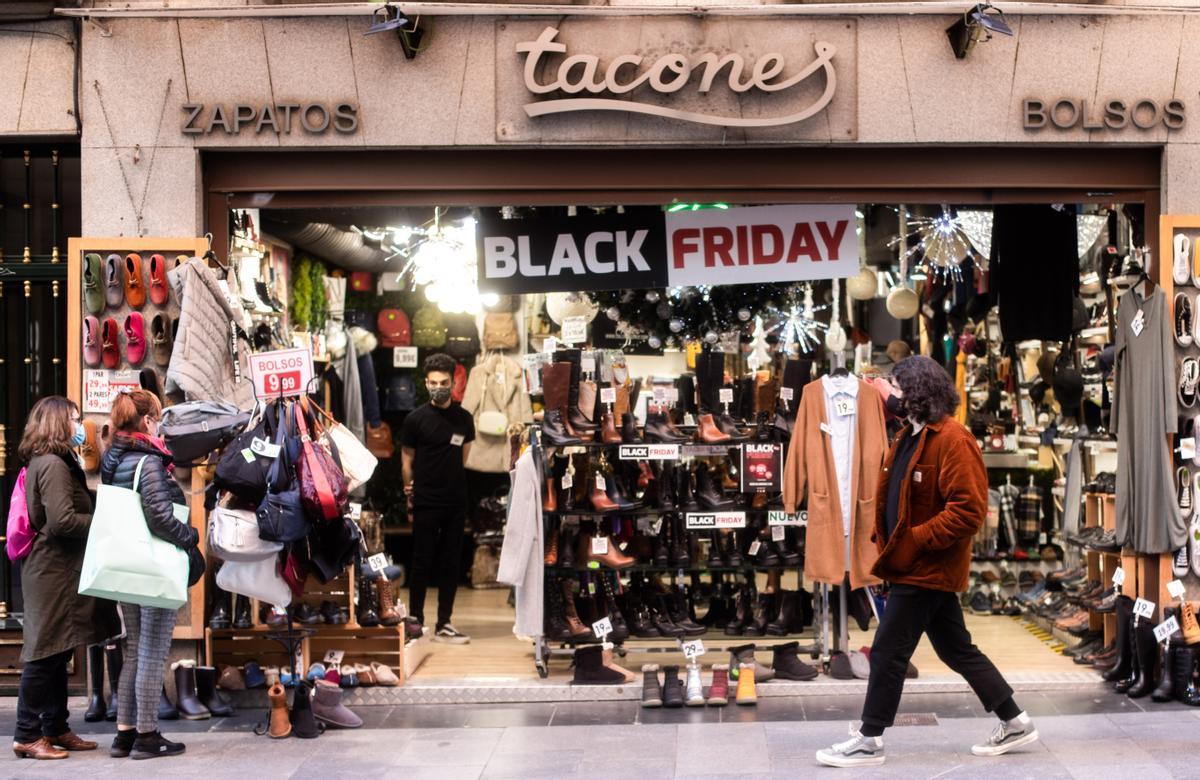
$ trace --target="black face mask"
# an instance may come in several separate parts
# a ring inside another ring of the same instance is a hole
[[[908,416],[906,406],[902,397],[893,395],[888,397],[885,403],[888,412],[900,419],[904,419]]]

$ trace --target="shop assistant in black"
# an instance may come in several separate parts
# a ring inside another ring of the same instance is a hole
[[[469,638],[450,623],[458,581],[466,516],[465,463],[475,434],[472,416],[450,398],[456,361],[441,353],[428,356],[423,365],[430,401],[406,416],[401,434],[403,480],[413,526],[413,565],[409,580],[411,615],[423,625],[425,594],[432,574],[436,574],[438,585],[438,615],[434,640],[457,644],[469,643]]]

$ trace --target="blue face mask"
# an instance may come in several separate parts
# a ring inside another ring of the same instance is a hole
[[[84,427],[81,422],[75,422],[75,427],[74,434],[71,440],[72,447],[79,447],[85,442],[86,436],[86,432]]]

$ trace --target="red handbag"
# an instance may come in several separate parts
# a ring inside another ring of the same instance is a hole
[[[346,479],[330,454],[322,447],[314,443],[309,433],[306,416],[298,403],[294,408],[301,444],[301,453],[296,470],[300,485],[301,502],[307,512],[313,517],[329,521],[342,517],[348,506],[349,498]]]

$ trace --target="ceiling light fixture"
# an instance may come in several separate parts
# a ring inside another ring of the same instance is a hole
[[[964,59],[977,42],[991,40],[993,32],[1010,36],[1014,34],[1001,11],[990,3],[980,3],[964,13],[962,17],[947,29],[946,33],[956,59]]]

